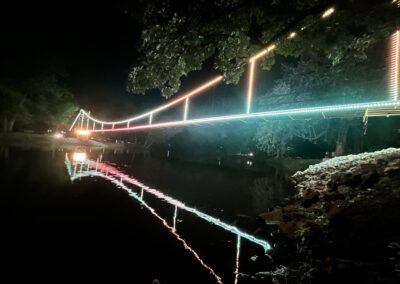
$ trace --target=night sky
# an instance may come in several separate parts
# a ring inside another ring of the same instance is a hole
[[[151,103],[153,96],[157,101],[162,99],[155,95],[146,96],[145,102],[142,96],[130,94],[125,91],[128,71],[137,58],[137,48],[140,37],[140,27],[134,16],[141,12],[140,6],[133,1],[109,1],[105,3],[98,1],[54,1],[50,2],[38,1],[15,1],[15,4],[2,4],[1,10],[2,48],[1,56],[2,66],[2,75],[8,76],[17,73],[17,77],[24,73],[28,78],[46,68],[58,72],[63,69],[68,76],[68,81],[77,98],[78,102],[83,108],[101,112],[104,116],[113,115],[118,111],[119,115],[133,113],[132,106]]]
[[[165,101],[157,90],[150,91],[144,96],[126,92],[126,86],[129,69],[138,59],[138,48],[140,41],[140,25],[137,19],[141,19],[143,12],[143,6],[137,1],[109,1],[105,3],[98,1],[15,1],[11,4],[1,4],[0,13],[0,26],[2,38],[2,45],[0,73],[1,77],[21,80],[33,77],[43,72],[67,74],[66,81],[75,95],[79,106],[96,114],[97,117],[107,119],[117,119],[139,113],[159,105]],[[244,78],[239,86],[219,84],[219,89],[213,91],[214,96],[227,96],[234,106],[228,106],[231,111],[238,112],[242,111],[245,98]],[[181,93],[191,89],[218,74],[212,67],[212,62],[205,62],[202,71],[192,72],[188,78],[182,78]],[[204,105],[212,103],[210,96],[205,96]],[[196,101],[196,109],[200,105]]]

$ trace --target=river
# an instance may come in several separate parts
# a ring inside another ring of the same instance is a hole
[[[113,283],[151,283],[156,278],[162,283],[255,283],[239,274],[251,274],[263,270],[268,257],[265,253],[269,248],[268,235],[257,215],[280,202],[291,193],[287,174],[273,168],[258,173],[245,169],[233,169],[156,159],[137,153],[85,149],[88,158],[82,162],[74,160],[74,151],[60,150],[11,148],[0,148],[1,188],[1,254],[5,264],[1,268],[4,276],[10,274],[15,282],[22,278],[36,281],[57,283],[61,280],[78,281],[85,279],[91,283],[107,280]]]

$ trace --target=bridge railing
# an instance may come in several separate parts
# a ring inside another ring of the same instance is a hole
[[[89,112],[82,109],[75,119],[70,128],[71,131],[74,127],[87,132],[99,132],[137,130],[161,127],[166,127],[222,121],[237,119],[237,120],[250,119],[256,117],[266,118],[271,117],[304,113],[305,114],[309,113],[356,110],[366,112],[370,109],[386,108],[391,109],[400,107],[399,97],[400,59],[400,29],[392,34],[390,41],[390,68],[389,72],[390,90],[390,99],[383,99],[379,101],[371,101],[366,99],[357,104],[353,102],[351,104],[333,105],[330,104],[324,105],[320,102],[319,106],[311,107],[309,106],[300,108],[295,106],[292,109],[289,105],[286,109],[280,110],[271,109],[267,111],[252,113],[254,87],[256,75],[256,68],[260,60],[275,50],[278,43],[273,43],[264,49],[250,57],[249,62],[246,97],[246,104],[244,113],[240,114],[190,119],[189,112],[190,98],[200,93],[210,87],[222,81],[223,77],[219,76],[214,78],[195,89],[161,106],[137,116],[122,120],[116,121],[106,121],[94,118]],[[155,123],[155,116],[161,112],[179,104],[183,105],[182,119],[173,121]],[[335,11],[335,7],[330,7],[319,16],[323,20],[331,16]],[[288,34],[286,40],[291,40],[308,27],[302,27],[297,34],[294,30]],[[392,114],[398,112],[392,112],[388,111]],[[325,114],[321,114],[325,119]]]

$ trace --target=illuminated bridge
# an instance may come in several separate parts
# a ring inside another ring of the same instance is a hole
[[[256,112],[252,112],[252,107],[253,91],[255,80],[255,72],[258,60],[262,58],[271,52],[277,47],[273,44],[256,54],[249,59],[247,86],[246,103],[243,113],[229,115],[194,118],[190,116],[190,100],[202,92],[218,83],[222,82],[223,78],[222,76],[215,77],[193,90],[161,106],[139,115],[129,118],[117,121],[107,121],[95,118],[91,113],[81,109],[70,127],[70,131],[76,129],[81,134],[133,131],[137,131],[182,126],[200,125],[205,124],[225,123],[231,121],[251,121],[274,119],[323,119],[347,117],[363,117],[365,123],[369,117],[382,116],[400,115],[399,87],[400,69],[400,29],[392,34],[390,41],[390,65],[389,75],[390,95],[380,101],[370,102],[366,100],[356,103],[336,105],[323,105],[315,107],[296,108],[268,111]],[[160,114],[173,107],[182,107],[182,114],[180,119],[170,120],[165,121],[160,118]],[[335,11],[331,8],[321,15],[322,19],[329,16]],[[296,36],[296,32],[291,32],[286,40],[289,40]]]

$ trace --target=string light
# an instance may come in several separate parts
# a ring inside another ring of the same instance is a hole
[[[333,14],[335,12],[335,8],[331,7],[332,8],[327,9],[322,15],[321,17],[324,18],[326,18]]]
[[[234,284],[237,284],[238,282],[239,271],[240,253],[241,241],[240,236],[237,236],[237,240],[236,253],[235,269],[234,273],[235,277]]]
[[[176,126],[184,126],[186,125],[227,121],[234,120],[239,120],[257,118],[269,118],[282,116],[297,115],[334,112],[341,111],[348,111],[373,109],[397,107],[400,107],[400,101],[381,101],[379,102],[373,102],[353,104],[335,105],[316,107],[312,107],[292,109],[273,111],[250,113],[234,115],[221,116],[217,116],[204,118],[192,119],[184,121],[183,120],[166,122],[155,123],[150,125],[147,124],[143,125],[138,125],[127,128],[127,127],[111,129],[95,130],[91,132],[104,132],[127,131],[143,130],[147,129],[166,128]]]
[[[291,32],[288,37],[289,39],[293,39],[296,35],[296,32]]]
[[[252,95],[253,91],[254,78],[255,60],[253,60],[250,62],[249,75],[248,83],[247,100],[246,113],[249,114],[251,110]]]
[[[218,76],[207,82],[195,89],[170,102],[167,103],[157,108],[147,112],[141,115],[133,117],[128,119],[117,121],[103,121],[90,116],[90,114],[83,110],[81,110],[82,115],[86,116],[89,119],[97,123],[99,123],[107,125],[112,125],[121,124],[138,120],[147,117],[149,117],[156,113],[171,107],[188,98],[200,93],[202,91],[216,84],[222,80],[223,78],[222,76]]]
[[[399,97],[399,91],[400,69],[400,30],[397,30],[397,31],[393,33],[391,37],[390,60],[390,92],[392,99],[392,100],[397,101]]]
[[[256,54],[250,58],[250,62],[258,59],[261,57],[265,56],[266,55],[272,51],[277,47],[275,46],[277,45],[273,44],[271,45],[265,49]]]

